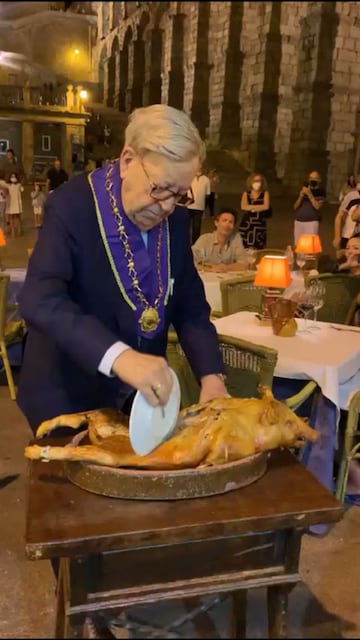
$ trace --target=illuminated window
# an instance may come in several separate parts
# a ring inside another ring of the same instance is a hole
[[[50,151],[51,149],[51,137],[48,135],[42,135],[42,151]]]

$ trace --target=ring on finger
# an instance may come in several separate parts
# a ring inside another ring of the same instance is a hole
[[[156,383],[158,384],[151,386],[151,388],[155,396],[159,399],[159,393],[162,385],[160,383]]]

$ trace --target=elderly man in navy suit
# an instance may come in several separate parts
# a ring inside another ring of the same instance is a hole
[[[195,268],[190,243],[189,218],[183,205],[189,203],[188,190],[204,156],[204,145],[195,126],[185,113],[166,105],[152,105],[134,110],[130,117],[120,158],[88,174],[80,175],[56,190],[47,200],[43,227],[31,258],[20,301],[21,312],[29,328],[18,392],[18,403],[34,431],[43,420],[62,414],[77,412],[108,406],[129,410],[135,391],[140,390],[152,406],[165,405],[170,395],[173,381],[165,358],[169,325],[173,325],[201,387],[200,402],[226,395],[223,364],[202,283]]]

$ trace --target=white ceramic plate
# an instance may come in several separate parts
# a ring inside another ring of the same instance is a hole
[[[178,379],[174,371],[170,369],[173,380],[173,386],[171,394],[167,404],[163,407],[154,407],[150,405],[142,394],[138,391],[135,396],[130,415],[129,426],[129,433],[131,445],[136,454],[141,455],[146,455],[155,449],[164,441],[169,438],[176,424],[179,412],[180,404],[180,387]]]

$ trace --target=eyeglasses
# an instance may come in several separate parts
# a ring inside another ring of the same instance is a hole
[[[188,192],[184,194],[184,193],[175,192],[169,189],[165,188],[153,183],[150,178],[140,157],[139,161],[151,187],[150,194],[149,194],[152,199],[159,202],[165,201],[171,198],[175,200],[176,204],[180,206],[186,207],[195,202],[193,194],[191,187],[190,187]]]

